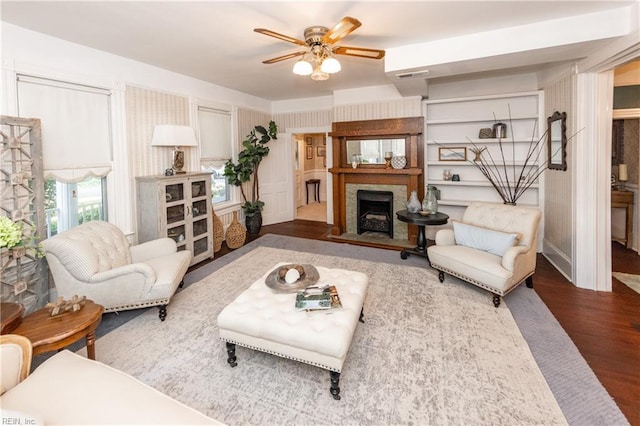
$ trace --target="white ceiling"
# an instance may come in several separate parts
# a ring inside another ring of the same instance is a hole
[[[353,2],[335,1],[232,1],[163,2],[147,1],[130,2],[100,1],[2,1],[0,13],[3,21],[49,35],[156,66],[269,100],[291,99],[330,95],[336,90],[390,84],[395,84],[403,95],[424,95],[424,78],[417,84],[406,84],[395,77],[397,70],[385,73],[385,61],[389,61],[389,53],[407,46],[531,24],[629,6],[639,0],[617,1],[364,1]],[[264,66],[263,60],[299,50],[295,45],[253,32],[253,28],[260,27],[302,39],[304,28],[314,25],[331,27],[345,15],[360,19],[362,26],[337,44],[341,45],[387,49],[387,56],[383,61],[340,56],[342,71],[323,82],[314,82],[308,77],[295,76],[291,71],[295,59]],[[580,59],[611,40],[604,35],[594,35],[591,39],[578,43],[550,45],[523,53],[513,53],[442,63],[430,68],[430,77],[443,79],[519,71],[533,72],[566,61]],[[546,34],[533,35],[542,39]]]

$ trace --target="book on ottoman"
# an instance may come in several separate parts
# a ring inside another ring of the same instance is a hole
[[[297,292],[295,306],[298,310],[322,310],[342,307],[336,287],[332,285],[328,285],[323,287],[309,287],[303,290]]]

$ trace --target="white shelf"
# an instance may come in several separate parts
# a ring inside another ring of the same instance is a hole
[[[522,144],[526,143],[529,144],[533,143],[534,144],[538,142],[539,138],[529,139],[519,138],[514,140],[505,138],[500,139],[494,138],[486,138],[482,139],[478,138],[471,138],[467,139],[456,139],[444,140],[440,139],[436,140],[426,140],[427,145],[449,145],[472,144],[478,145],[489,144],[499,144],[497,143],[510,144],[515,143]]]
[[[426,120],[427,125],[451,124],[472,123],[487,123],[502,122],[508,124],[513,121],[530,120],[534,120],[538,117],[525,115],[523,116],[501,117],[492,118],[494,117],[480,118],[458,118],[442,119]]]
[[[447,200],[441,199],[443,200],[438,200],[438,205],[441,206],[457,206],[466,207],[473,201],[463,200]],[[532,204],[531,204],[517,203],[518,206],[524,207],[535,208],[539,206]]]
[[[427,165],[456,167],[459,166],[467,166],[478,167],[472,162],[468,161],[427,161]],[[501,168],[504,163],[507,167],[514,166],[518,167],[526,165],[524,161],[518,161],[514,162],[508,161],[503,163],[501,162],[494,167],[499,167]],[[530,162],[527,165],[527,167],[538,167],[538,164]],[[494,160],[498,163],[498,159],[494,156]],[[493,164],[489,163],[490,167],[494,168]]]
[[[461,186],[484,187],[488,187],[493,188],[490,182],[486,180],[485,181],[465,180],[458,181],[432,180],[428,180],[428,184],[438,186]],[[534,184],[529,187],[532,188],[538,188],[538,184]]]

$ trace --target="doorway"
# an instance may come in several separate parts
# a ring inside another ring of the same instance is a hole
[[[295,169],[295,191],[296,219],[327,223],[327,142],[325,133],[295,133],[293,137],[292,145],[293,145]]]

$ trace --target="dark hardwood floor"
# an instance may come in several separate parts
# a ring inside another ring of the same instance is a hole
[[[597,292],[578,288],[566,280],[543,256],[539,255],[534,281],[535,290],[568,334],[598,378],[616,402],[631,424],[635,426],[640,426],[640,295],[619,281],[613,278],[613,292]],[[330,229],[329,225],[319,222],[298,220],[274,225],[262,226],[260,236],[269,233],[321,240],[327,240],[326,236]],[[616,243],[612,243],[612,262],[614,271],[640,274],[640,255]],[[216,259],[232,251],[223,244],[223,249],[215,254]],[[248,237],[248,241],[253,240],[257,237]]]

